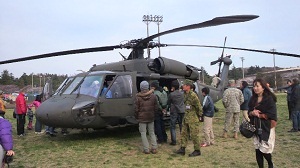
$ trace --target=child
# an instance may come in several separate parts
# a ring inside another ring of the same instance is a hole
[[[213,127],[212,128],[213,119],[212,121],[214,114],[214,104],[212,99],[209,95],[210,89],[206,87],[205,86],[202,90],[202,94],[204,98],[203,103],[203,114],[204,126],[203,128],[205,141],[201,145],[201,147],[206,147],[214,144],[214,140]]]
[[[28,105],[27,107],[28,109],[27,114],[29,122],[27,128],[28,130],[32,130],[33,126],[32,128],[33,116],[33,112],[31,108],[32,107]]]

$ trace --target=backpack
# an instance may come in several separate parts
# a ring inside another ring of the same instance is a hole
[[[168,105],[167,103],[168,101],[168,97],[167,93],[163,90],[162,92],[158,91],[157,93],[159,93],[157,95],[160,105],[162,108],[162,109],[166,109]]]

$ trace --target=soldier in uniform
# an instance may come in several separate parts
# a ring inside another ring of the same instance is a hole
[[[193,81],[189,80],[185,80],[183,87],[184,93],[185,114],[183,121],[183,125],[181,137],[181,148],[175,152],[178,154],[185,155],[185,148],[186,148],[189,136],[188,133],[188,128],[190,131],[190,135],[194,145],[194,151],[190,154],[188,155],[191,157],[195,156],[199,156],[201,155],[200,148],[200,140],[199,135],[200,129],[200,125],[199,116],[200,118],[202,112],[202,108],[200,104],[200,102],[197,95],[191,90],[193,83]]]
[[[235,81],[233,80],[229,80],[229,88],[224,91],[222,102],[224,106],[226,109],[225,120],[223,137],[226,138],[227,138],[227,134],[229,127],[231,124],[232,119],[233,117],[234,127],[234,131],[233,129],[234,135],[233,137],[236,139],[238,138],[237,134],[239,130],[239,124],[240,106],[244,101],[243,93],[239,89],[235,88]]]

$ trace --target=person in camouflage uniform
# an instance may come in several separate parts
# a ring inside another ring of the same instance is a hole
[[[175,152],[178,154],[185,155],[185,148],[186,148],[189,136],[188,133],[188,128],[190,131],[190,135],[194,145],[194,151],[190,154],[188,155],[191,157],[195,156],[199,156],[201,155],[200,148],[200,140],[199,135],[200,129],[200,125],[199,116],[200,118],[202,112],[202,108],[199,100],[197,95],[191,90],[193,83],[193,81],[189,80],[185,80],[183,87],[184,93],[185,114],[183,121],[183,125],[181,137],[181,148]]]
[[[237,139],[237,134],[239,130],[239,124],[240,106],[244,101],[243,93],[238,89],[234,87],[235,85],[235,81],[233,80],[229,80],[229,88],[224,91],[222,102],[224,106],[226,109],[225,120],[223,137],[226,138],[227,138],[227,134],[229,127],[231,124],[232,119],[233,117],[234,127],[234,131],[233,129],[234,134],[233,138]]]

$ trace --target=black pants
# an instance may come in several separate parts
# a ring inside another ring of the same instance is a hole
[[[287,104],[288,106],[289,118],[287,119],[291,120],[292,118],[291,114],[292,112],[291,105],[291,101],[288,101]]]
[[[165,128],[165,124],[163,119],[163,115],[157,115],[155,116],[154,125],[155,129],[155,133],[157,137],[158,143],[168,142],[167,141],[167,136]]]
[[[257,163],[259,167],[259,168],[263,168],[264,166],[264,157],[267,161],[268,163],[268,168],[273,168],[272,156],[271,153],[263,153],[258,149],[256,149],[256,157]]]
[[[19,135],[24,134],[24,130],[25,120],[25,114],[18,114],[17,117],[17,135]]]

